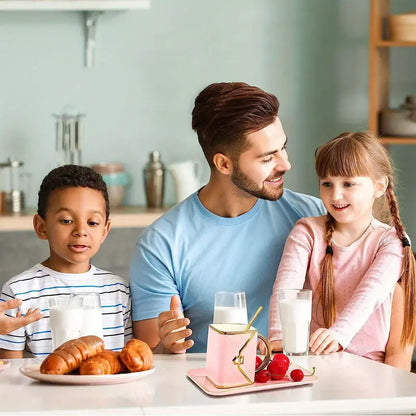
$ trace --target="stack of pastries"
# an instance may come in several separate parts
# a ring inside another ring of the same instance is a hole
[[[135,339],[131,339],[119,353],[104,349],[104,341],[100,338],[96,336],[84,336],[64,343],[45,358],[41,365],[40,370],[41,374],[53,374],[58,375],[67,374],[78,370],[80,375],[94,375],[117,374],[123,372],[135,372],[148,370],[152,368],[153,362],[153,354],[150,348],[145,342]]]

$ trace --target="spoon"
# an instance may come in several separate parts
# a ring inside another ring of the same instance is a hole
[[[248,331],[251,327],[254,321],[255,320],[262,309],[262,306],[259,306],[259,307],[252,318],[251,319],[247,325],[245,329],[245,331]]]

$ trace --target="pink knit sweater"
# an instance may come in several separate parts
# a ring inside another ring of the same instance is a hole
[[[360,239],[346,248],[333,243],[333,257],[337,313],[337,318],[331,328],[338,342],[346,351],[380,361],[384,361],[385,349],[389,334],[392,299],[395,285],[400,276],[403,250],[394,228],[373,219],[369,228]],[[270,302],[269,319],[269,340],[282,339],[279,318],[277,291],[283,288],[309,288],[313,290],[311,333],[323,326],[322,307],[315,296],[320,279],[320,266],[326,250],[325,233],[326,216],[300,219],[288,237],[279,267]]]

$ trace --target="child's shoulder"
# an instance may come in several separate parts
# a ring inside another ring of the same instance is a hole
[[[401,248],[401,242],[397,234],[396,229],[392,226],[384,223],[376,219],[374,219],[372,224],[373,228],[373,233],[375,237],[379,242],[379,244],[383,245],[394,244],[398,244]]]
[[[27,281],[40,277],[45,273],[42,265],[41,264],[37,264],[26,270],[14,276],[7,280],[5,284],[8,285],[18,282],[22,282]]]
[[[297,221],[295,226],[298,227],[306,227],[315,231],[319,231],[320,232],[325,229],[325,225],[327,220],[327,214],[319,216],[306,217],[302,218]]]
[[[306,238],[307,239],[320,240],[324,239],[325,234],[327,217],[326,215],[321,215],[323,216],[304,217],[298,220],[293,228],[291,232],[291,236],[295,238],[302,239]]]
[[[113,273],[113,272],[102,269],[95,266],[91,265],[91,270],[92,276],[93,278],[102,282],[112,283],[119,283],[128,286],[127,283],[126,279]]]

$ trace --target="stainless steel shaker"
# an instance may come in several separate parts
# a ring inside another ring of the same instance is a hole
[[[147,206],[149,208],[162,208],[163,206],[164,193],[165,173],[165,168],[161,160],[160,152],[154,151],[149,154],[149,160],[146,164],[143,171],[144,177],[144,184],[146,196]]]

